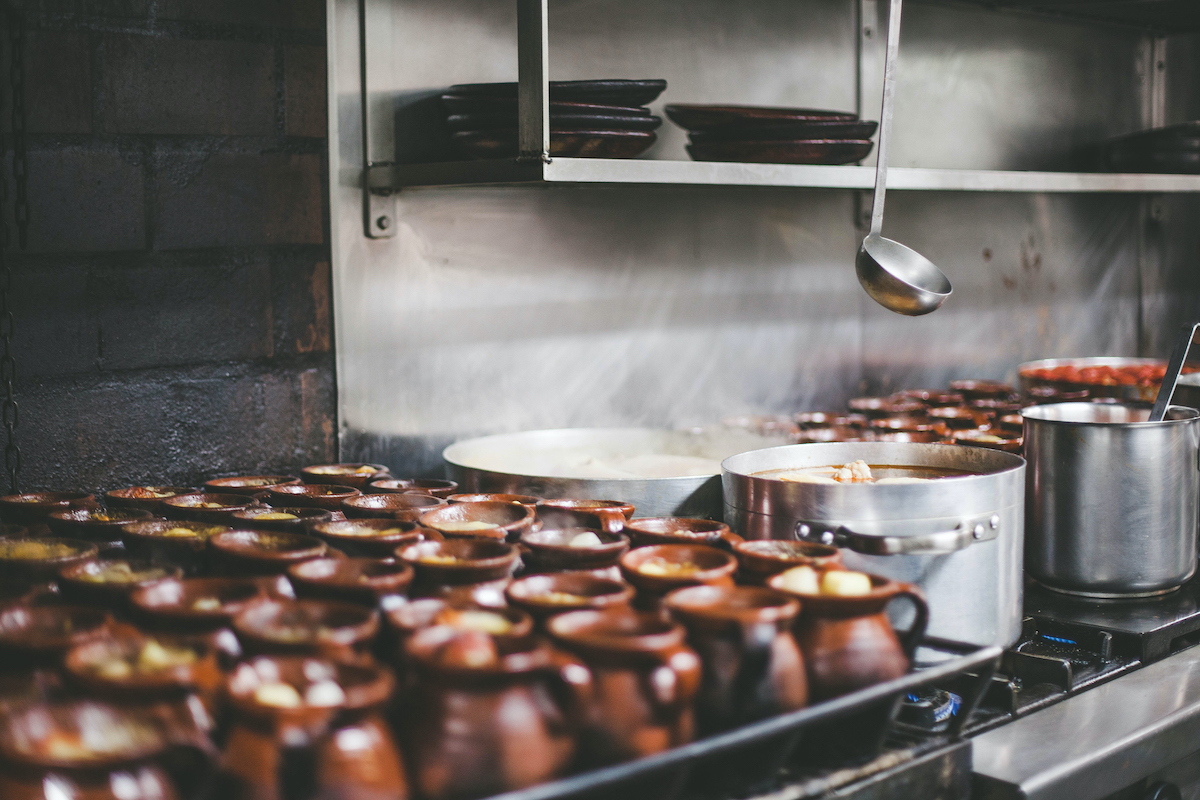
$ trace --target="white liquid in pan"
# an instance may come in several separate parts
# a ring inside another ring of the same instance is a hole
[[[840,484],[865,484],[888,485],[920,483],[941,478],[971,474],[966,471],[927,467],[892,465],[870,465],[861,460],[840,466],[828,466],[799,469],[777,469],[755,473],[754,477],[766,478],[797,483]]]

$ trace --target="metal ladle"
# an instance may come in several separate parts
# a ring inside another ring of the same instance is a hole
[[[1195,323],[1184,327],[1176,341],[1161,385],[1150,414],[1148,421],[1153,422],[1160,422],[1164,420],[1174,394],[1179,379],[1191,348],[1197,339],[1197,335],[1200,331],[1200,323]]]
[[[886,188],[887,162],[895,87],[895,73],[899,42],[902,0],[891,0],[885,59],[883,98],[878,141],[877,164],[870,232],[864,239],[856,258],[856,272],[862,286],[872,298],[891,311],[911,316],[924,315],[937,309],[951,293],[952,287],[946,276],[930,261],[910,248],[881,236]]]

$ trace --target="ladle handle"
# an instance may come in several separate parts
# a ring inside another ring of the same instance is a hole
[[[1200,323],[1196,323],[1190,326],[1185,326],[1176,342],[1149,418],[1149,422],[1158,422],[1164,419],[1174,393],[1178,379],[1181,373],[1191,347],[1195,341],[1197,333],[1200,329]]]
[[[877,162],[870,231],[873,236],[881,236],[885,201],[887,169],[895,89],[895,76],[900,36],[901,13],[903,0],[891,0],[888,21],[888,30],[885,56],[883,94],[877,149]]]

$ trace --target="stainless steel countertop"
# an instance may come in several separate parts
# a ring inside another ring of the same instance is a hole
[[[979,736],[973,740],[975,799],[986,800],[1025,798],[1032,800],[1085,800],[1104,797],[1200,749],[1200,647],[1194,647]]]

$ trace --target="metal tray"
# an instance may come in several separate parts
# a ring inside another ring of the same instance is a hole
[[[918,656],[933,654],[943,660],[898,678],[790,713],[776,716],[648,757],[493,796],[490,800],[564,800],[568,798],[605,798],[671,800],[678,798],[734,798],[768,790],[780,784],[781,770],[809,774],[845,764],[860,764],[880,754],[887,736],[901,726],[895,719],[904,696],[928,687],[953,685],[961,690],[962,704],[946,732],[929,735],[941,741],[957,740],[991,680],[1002,651],[1000,647],[979,647],[926,637],[918,650]]]

